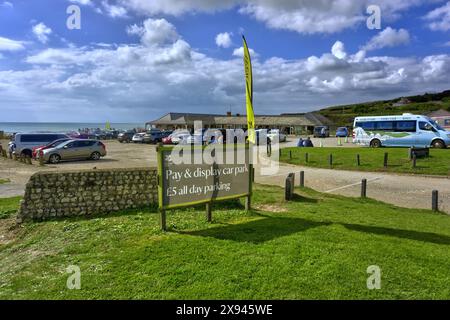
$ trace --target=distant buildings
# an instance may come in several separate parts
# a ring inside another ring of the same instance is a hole
[[[229,112],[225,115],[189,113],[168,113],[160,118],[146,123],[146,127],[155,127],[159,129],[194,129],[194,121],[202,121],[203,128],[213,128],[236,129],[241,128],[245,129],[247,126],[247,120],[246,115],[237,114],[233,115]],[[277,129],[287,134],[307,134],[313,132],[314,126],[327,125],[332,125],[328,119],[317,113],[311,112],[312,113],[298,114],[264,115],[255,115],[256,129]]]
[[[435,120],[438,124],[445,128],[445,129],[450,130],[450,112],[449,112],[445,110],[441,109],[431,113],[428,115],[431,119]]]
[[[407,98],[402,97],[398,102],[393,104],[394,107],[402,106],[407,105],[411,103],[411,101]]]

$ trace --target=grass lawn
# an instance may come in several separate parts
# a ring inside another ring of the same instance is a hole
[[[74,218],[27,224],[14,228],[13,218],[0,219],[0,299],[77,299],[81,298],[98,299],[105,298],[120,299],[298,299],[450,299],[450,217],[425,210],[402,209],[368,199],[354,199],[320,193],[307,189],[296,189],[295,202],[283,202],[283,190],[279,187],[255,185],[254,211],[246,213],[239,201],[217,204],[213,211],[213,224],[206,223],[202,207],[168,212],[169,231],[164,233],[159,230],[157,212],[153,209],[132,211],[106,216],[98,216],[86,220]],[[78,265],[81,270],[81,290],[68,290],[65,285],[69,275],[65,272],[67,265]],[[371,264],[382,268],[381,290],[368,290],[366,286],[368,275],[366,271]],[[11,208],[18,205],[19,198],[11,199],[0,199],[0,209],[11,213]]]
[[[418,158],[416,164],[416,168],[412,169],[412,163],[408,158],[408,148],[381,148],[377,149],[371,148],[301,148],[293,147],[282,149],[280,161],[293,164],[322,168],[330,168],[329,163],[329,155],[333,154],[333,164],[332,168],[344,170],[371,171],[380,171],[400,173],[429,174],[427,175],[450,175],[450,150],[440,149],[430,149],[430,158]],[[388,168],[383,168],[384,153],[388,153]],[[360,166],[357,166],[356,158],[358,153],[360,156]],[[306,163],[305,154],[308,153],[308,162]],[[292,160],[290,157],[290,150],[292,154]]]

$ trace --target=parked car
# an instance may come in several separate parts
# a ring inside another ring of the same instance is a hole
[[[117,138],[120,143],[127,142],[125,143],[131,142],[133,137],[136,132],[133,130],[127,130],[127,131],[119,133],[117,137]]]
[[[132,142],[137,143],[143,143],[144,141],[144,135],[147,133],[143,132],[138,133],[134,134],[132,138]]]
[[[16,133],[12,139],[9,143],[9,150],[14,151],[16,154],[21,155],[32,157],[32,152],[33,148],[45,145],[56,140],[61,139],[68,138],[68,136],[64,134],[48,133]]]
[[[143,143],[151,143],[155,144],[162,141],[163,135],[162,131],[161,131],[157,129],[152,129],[148,131],[143,135]]]
[[[91,140],[70,140],[62,143],[52,148],[41,150],[39,156],[42,157],[45,162],[49,162],[53,164],[58,163],[63,160],[70,160],[87,159],[98,160],[102,157],[106,156],[106,146],[100,141],[89,139]]]
[[[314,137],[325,138],[330,136],[329,127],[327,126],[317,126],[315,127],[314,128]]]
[[[59,139],[52,142],[46,145],[36,147],[32,149],[32,157],[33,159],[37,159],[39,156],[39,151],[47,149],[52,148],[60,144],[69,140],[71,140],[71,138],[62,138],[64,139]]]
[[[168,144],[168,143],[173,144],[178,144],[182,141],[186,139],[191,134],[186,130],[176,130],[166,138],[169,138],[165,140],[163,138],[163,143]]]
[[[338,129],[337,127],[336,133],[336,137],[348,137],[349,133],[349,131],[347,127],[339,127]]]
[[[278,141],[281,142],[286,142],[286,135],[280,132],[279,129],[271,129],[267,134],[267,135],[271,141],[273,141],[277,138],[275,137],[278,136]]]

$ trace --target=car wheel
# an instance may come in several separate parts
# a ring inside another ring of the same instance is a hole
[[[49,158],[49,162],[53,164],[56,164],[60,162],[61,158],[58,154],[52,154]]]
[[[94,152],[92,153],[90,158],[93,160],[98,160],[102,157],[101,156],[99,152]]]
[[[381,145],[381,141],[377,139],[375,139],[371,141],[370,146],[373,148],[379,148],[383,145]]]
[[[432,146],[433,148],[442,149],[446,148],[445,143],[441,140],[436,140],[432,142]]]

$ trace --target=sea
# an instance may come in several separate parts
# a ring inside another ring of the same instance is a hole
[[[53,122],[0,122],[0,131],[7,133],[16,133],[49,132],[66,133],[76,131],[87,128],[90,129],[97,129],[95,128],[105,129],[106,123],[75,123]],[[110,123],[110,128],[120,130],[127,130],[135,128],[145,128],[145,123]]]

